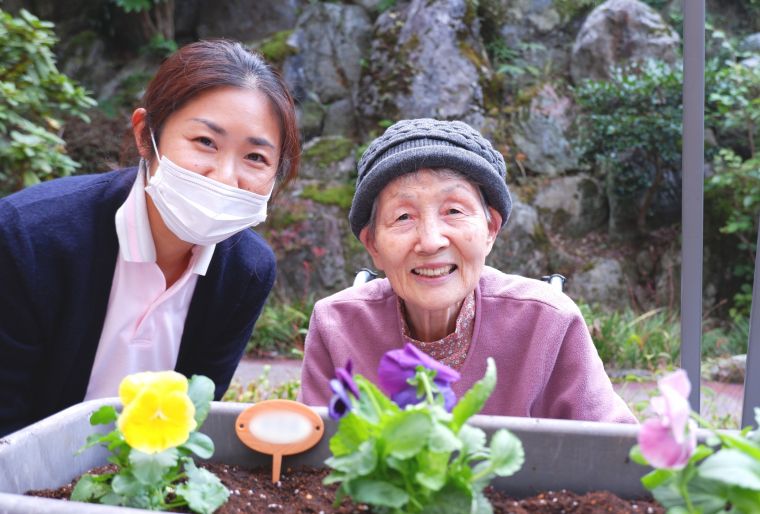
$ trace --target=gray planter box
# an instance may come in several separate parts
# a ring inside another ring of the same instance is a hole
[[[649,470],[630,461],[628,451],[636,442],[638,426],[573,421],[491,416],[475,416],[470,423],[484,429],[489,435],[499,428],[508,428],[520,438],[525,448],[526,461],[521,471],[511,477],[497,479],[492,483],[496,488],[518,497],[528,496],[539,491],[566,489],[581,493],[593,490],[608,490],[628,499],[648,494],[638,480]],[[117,405],[117,399],[86,402],[74,406],[0,440],[0,513],[27,514],[46,512],[92,514],[114,512],[139,512],[131,509],[22,496],[26,490],[59,487],[91,468],[105,464],[108,453],[100,448],[92,448],[79,455],[74,455],[94,429],[89,423],[89,415],[103,404]],[[239,441],[234,431],[237,415],[250,404],[214,402],[202,430],[215,441],[216,451],[212,460],[251,467],[270,466],[271,457],[252,451]],[[325,421],[325,435],[318,445],[303,454],[283,457],[283,467],[305,465],[320,466],[329,455],[328,442],[337,425],[327,417],[325,408],[317,410]]]

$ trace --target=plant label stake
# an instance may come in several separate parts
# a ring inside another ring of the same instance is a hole
[[[278,400],[267,400],[254,404],[241,412],[236,421],[236,434],[245,445],[256,451],[273,456],[272,475],[272,483],[280,480],[282,456],[296,454],[310,449],[322,438],[324,431],[324,423],[320,416],[304,404],[289,400],[276,399]]]

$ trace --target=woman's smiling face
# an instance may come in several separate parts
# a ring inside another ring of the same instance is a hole
[[[459,306],[465,297],[475,289],[501,224],[501,217],[494,209],[485,207],[480,192],[471,182],[455,173],[422,169],[395,179],[384,188],[377,199],[374,227],[365,227],[360,234],[360,238],[372,257],[376,267],[384,271],[397,295],[404,300],[406,309],[410,314],[448,310]],[[491,216],[486,215],[487,208]]]

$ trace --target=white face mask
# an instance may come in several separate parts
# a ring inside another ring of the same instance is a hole
[[[166,225],[178,238],[189,243],[200,245],[208,245],[218,243],[243,230],[263,222],[266,218],[268,200],[272,194],[261,195],[230,186],[183,168],[170,161],[167,156],[159,157],[158,167],[145,188]],[[155,153],[159,156],[155,141],[151,132]]]

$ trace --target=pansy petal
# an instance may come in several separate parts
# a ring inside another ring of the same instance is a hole
[[[658,386],[661,392],[664,386],[672,389],[685,399],[689,396],[691,389],[691,385],[686,371],[682,369],[677,369],[677,370],[663,377],[658,380]]]
[[[407,388],[397,392],[391,396],[392,401],[398,405],[402,410],[408,405],[415,405],[422,401],[422,397],[417,396],[416,388],[411,386],[407,386]]]
[[[682,444],[676,442],[669,427],[664,426],[656,419],[648,419],[641,425],[638,440],[642,454],[654,468],[681,469],[686,465],[694,449],[696,438],[690,438]]]

